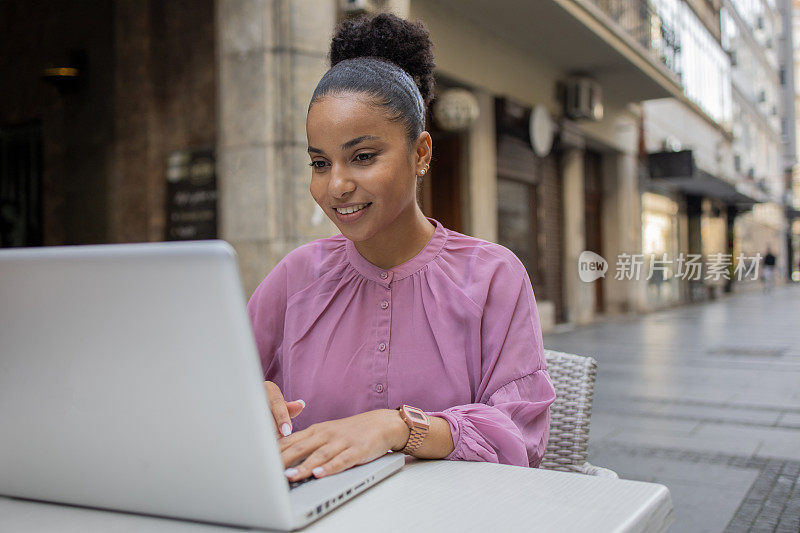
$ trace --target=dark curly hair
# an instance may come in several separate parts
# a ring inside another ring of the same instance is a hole
[[[390,13],[381,13],[376,15],[363,15],[357,18],[344,20],[338,25],[331,43],[330,56],[331,67],[321,79],[312,96],[309,108],[323,95],[350,92],[365,93],[374,104],[388,109],[390,119],[404,123],[409,140],[413,142],[425,128],[425,111],[432,100],[434,83],[433,76],[434,65],[430,33],[421,21],[411,22]]]

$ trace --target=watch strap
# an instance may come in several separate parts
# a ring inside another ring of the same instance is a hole
[[[409,438],[405,447],[400,451],[405,454],[410,454],[418,448],[420,447],[427,433],[426,429],[414,426],[411,429]]]
[[[428,432],[429,426],[420,426],[410,421],[406,421],[407,424],[410,430],[409,438],[405,446],[401,451],[401,453],[410,454],[422,445],[422,443]],[[402,405],[398,410],[398,411],[402,411]]]

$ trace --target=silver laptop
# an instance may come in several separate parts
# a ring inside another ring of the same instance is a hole
[[[261,369],[232,246],[222,240],[188,242],[77,246],[0,250],[0,495],[239,526],[288,530],[302,527],[401,468],[405,456],[390,453],[377,460],[330,477],[311,480],[292,489],[286,481],[263,385]]]

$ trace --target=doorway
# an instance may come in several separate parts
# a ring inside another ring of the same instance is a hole
[[[43,246],[42,201],[42,140],[41,125],[39,120],[14,126],[0,126],[0,247]]]
[[[598,152],[586,150],[584,170],[585,182],[585,233],[586,245],[585,249],[603,256],[602,235],[602,155]],[[599,278],[594,282],[595,296],[594,313],[603,313],[603,278]]]

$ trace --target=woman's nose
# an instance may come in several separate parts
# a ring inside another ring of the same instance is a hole
[[[335,165],[331,167],[331,178],[329,182],[329,193],[336,198],[342,198],[355,190],[356,186],[346,171],[346,169],[339,168]]]

